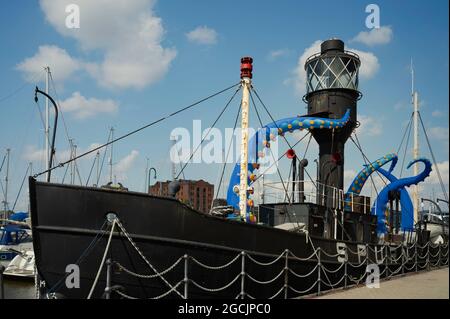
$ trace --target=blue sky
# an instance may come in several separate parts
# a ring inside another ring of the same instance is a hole
[[[422,115],[448,189],[449,36],[448,1],[376,1],[380,9],[381,39],[371,37],[365,25],[367,1],[247,1],[245,5],[237,1],[153,1],[147,0],[125,1],[41,1],[7,1],[0,12],[0,68],[0,155],[2,159],[7,147],[11,149],[10,203],[14,200],[28,164],[32,160],[35,172],[42,169],[43,128],[38,109],[33,100],[35,85],[44,88],[44,65],[50,65],[56,90],[49,91],[60,100],[69,136],[74,139],[79,151],[106,140],[109,128],[113,126],[118,136],[239,81],[239,58],[250,54],[254,59],[254,84],[276,119],[305,113],[298,62],[321,40],[337,37],[345,41],[348,49],[356,50],[364,57],[360,85],[363,97],[359,102],[360,127],[358,133],[367,156],[374,160],[398,147],[405,126],[411,114],[410,96],[411,84],[409,66],[412,57],[416,74],[416,87],[420,95]],[[115,176],[133,190],[144,190],[146,157],[157,170],[159,179],[170,178],[171,171],[168,157],[170,132],[177,127],[192,129],[193,119],[201,119],[203,128],[208,127],[230,96],[230,92],[172,119],[121,142],[114,146]],[[217,182],[220,165],[192,164],[186,170],[186,177],[193,179],[203,178],[213,183]],[[349,177],[361,168],[362,158],[350,141],[346,148],[346,170]],[[80,29],[65,29],[65,6],[71,3],[80,4]],[[69,148],[64,126],[60,121],[57,140],[57,155],[62,159]],[[216,127],[221,129],[232,126],[237,107],[235,102]],[[424,196],[441,193],[436,176],[432,176],[423,191]],[[81,177],[85,183],[93,157],[79,162]],[[19,200],[19,208],[26,208],[26,189]],[[310,164],[318,154],[314,145],[309,151]],[[422,155],[429,157],[425,142],[421,137]],[[61,180],[65,169],[59,169],[55,174],[56,182]],[[106,181],[108,172],[105,168],[102,181]],[[406,163],[411,159],[411,151],[407,152]],[[253,113],[252,125],[258,124]],[[40,106],[43,111],[44,101],[41,97]],[[304,151],[304,143],[298,150]],[[312,164],[309,172],[315,172]]]

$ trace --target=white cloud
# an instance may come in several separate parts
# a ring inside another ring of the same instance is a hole
[[[38,48],[38,52],[34,56],[27,58],[15,67],[23,73],[27,81],[31,81],[35,80],[36,74],[43,72],[44,68],[45,67],[49,66],[52,72],[52,76],[55,82],[61,82],[70,77],[73,73],[81,68],[82,64],[77,60],[71,57],[65,50],[53,45],[43,45]]]
[[[370,116],[362,115],[358,115],[358,120],[360,123],[360,125],[358,129],[358,134],[359,132],[360,136],[364,136],[364,135],[373,137],[374,136],[379,136],[382,134],[383,128],[382,122],[379,118],[375,118]]]
[[[315,54],[320,52],[320,46],[323,40],[316,40],[310,47],[306,48],[300,57],[299,57],[297,65],[293,72],[293,77],[284,82],[293,84],[296,91],[299,95],[303,95],[306,90],[306,72],[304,66],[307,59],[311,56]],[[364,51],[348,48],[346,49],[355,53],[360,57],[361,63],[359,74],[361,79],[369,79],[373,77],[378,70],[380,66],[377,57],[373,53]]]
[[[121,181],[125,181],[127,178],[127,173],[133,165],[135,161],[139,155],[139,152],[136,150],[132,150],[131,153],[126,156],[119,161],[114,167],[114,174],[119,182]]]
[[[443,112],[439,111],[440,110],[436,110],[434,111],[433,111],[431,115],[434,117],[442,117],[444,115]]]
[[[85,61],[84,66],[91,75],[103,86],[111,88],[142,88],[159,80],[166,74],[172,61],[176,55],[176,50],[172,48],[163,48],[162,42],[165,31],[162,25],[162,20],[153,13],[154,0],[138,0],[134,1],[116,0],[112,3],[107,0],[65,0],[59,1],[41,0],[40,5],[48,22],[62,35],[76,39],[81,48],[87,52],[100,52],[102,59],[101,63]],[[68,29],[65,25],[65,6],[72,3],[79,5],[80,9],[80,29]],[[55,67],[54,73],[55,75],[61,71]]]
[[[353,52],[357,54],[361,60],[361,64],[359,72],[360,78],[365,79],[370,79],[376,74],[380,67],[378,59],[373,53],[349,48],[348,50]]]
[[[217,32],[213,29],[206,26],[200,26],[187,33],[186,36],[188,40],[194,43],[203,44],[216,44],[217,42],[217,36],[218,36]]]
[[[448,186],[449,182],[449,161],[444,161],[436,164],[438,168],[444,184]],[[439,178],[437,172],[436,166],[434,165],[433,164],[433,169],[429,177],[425,181],[430,184],[439,184]]]
[[[392,28],[389,26],[382,26],[379,28],[375,28],[370,31],[364,31],[360,32],[357,36],[349,42],[359,42],[369,46],[381,45],[389,43],[392,40],[393,34]]]
[[[268,60],[270,61],[274,61],[278,59],[279,58],[286,56],[290,54],[290,50],[288,49],[280,49],[278,50],[274,50],[269,52],[268,56]]]
[[[447,141],[448,141],[449,137],[449,128],[447,127],[432,127],[428,129],[427,128],[427,132],[432,139]]]
[[[76,119],[83,119],[87,118],[92,117],[100,113],[106,114],[111,113],[116,113],[118,109],[118,104],[114,101],[110,99],[104,100],[93,98],[87,98],[83,96],[78,92],[74,92],[71,97],[70,97],[65,100],[60,102],[61,108],[66,112],[73,113]]]

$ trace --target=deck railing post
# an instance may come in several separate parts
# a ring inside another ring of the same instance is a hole
[[[318,269],[318,275],[317,282],[318,286],[317,291],[317,295],[320,295],[321,291],[321,247],[318,247],[317,250]]]
[[[184,286],[184,299],[188,299],[188,287],[189,283],[188,272],[188,263],[189,257],[186,253],[183,257],[184,259],[184,280],[183,278]]]
[[[401,261],[402,259],[402,275],[404,275],[405,261],[405,249],[402,243],[401,251],[402,255],[400,256],[402,256]]]
[[[385,278],[388,278],[389,276],[389,257],[388,259],[389,251],[389,246],[387,245],[385,245],[386,250],[385,257],[385,269],[386,271]]]
[[[285,251],[285,265],[284,272],[285,270],[284,283],[284,299],[288,299],[288,284],[289,266],[288,262],[289,258],[289,251],[287,248]]]
[[[346,259],[348,258],[344,259],[344,289],[347,289],[347,280],[348,276],[347,269],[348,259]]]
[[[438,247],[439,251],[438,256],[438,262],[437,264],[439,269],[441,266],[441,243],[437,244],[439,245]]]
[[[5,268],[4,266],[0,264],[0,299],[4,299],[4,288],[3,275]]]
[[[245,270],[245,253],[243,250],[241,253],[241,289],[240,296],[241,294],[241,299],[244,299],[245,297],[245,275],[246,277]]]
[[[415,247],[415,272],[418,272],[418,251],[417,247],[418,245],[416,240]]]

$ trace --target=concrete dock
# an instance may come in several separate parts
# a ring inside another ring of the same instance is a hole
[[[323,299],[449,299],[449,267],[435,270],[409,274],[402,276],[394,277],[387,281],[380,281],[380,288],[368,288],[364,286],[331,292],[325,294],[316,298]]]

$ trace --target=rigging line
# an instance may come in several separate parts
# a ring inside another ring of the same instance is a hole
[[[312,137],[312,136],[311,134],[308,140],[307,146],[304,153],[303,159],[306,158],[307,153],[309,148]]]
[[[97,156],[95,156],[94,159],[93,163],[90,169],[90,170],[85,186],[88,186],[90,179],[92,173],[94,168],[97,161]]]
[[[227,152],[225,157],[225,161],[222,170],[221,175],[218,186],[218,189],[216,193],[216,197],[214,198],[218,198],[225,171],[228,159],[233,143],[233,139],[230,139],[230,143],[229,143]],[[240,114],[242,106],[242,103],[240,103],[239,106],[235,120],[233,129],[232,133],[232,137],[234,137],[234,134],[236,129]]]
[[[5,162],[7,155],[6,153],[3,158],[2,163],[0,166],[0,172],[1,172]]]
[[[104,151],[104,152],[101,165],[100,168],[97,178],[96,183],[97,187],[99,185],[102,169],[103,169],[106,158],[107,150],[108,152],[108,147],[106,147]],[[109,142],[112,137],[112,130],[110,130],[108,135],[107,142]]]
[[[277,164],[276,166],[277,172],[279,176],[281,183],[282,183],[285,194],[285,197],[287,197],[289,203],[291,204],[291,199],[289,195],[281,173],[279,168]],[[258,111],[252,95],[250,90],[250,96],[252,103],[253,106],[258,116],[257,116],[260,122],[261,127],[265,126],[264,125],[262,122]],[[277,162],[271,148],[269,148],[269,151],[271,155],[274,162]],[[286,137],[284,137],[290,148],[292,148],[287,141]],[[257,92],[256,91],[252,89],[255,93],[256,97],[257,96]],[[254,183],[256,181],[255,179]]]
[[[252,184],[254,183],[260,178],[274,165],[278,162],[284,157],[286,156],[286,151],[284,154],[279,157],[277,161],[271,164],[265,171],[255,178],[255,179],[252,183]],[[310,133],[308,131],[308,134],[307,134],[297,141],[293,146],[294,147],[299,144],[302,140],[306,138]]]
[[[28,82],[26,82],[14,90],[10,93],[0,98],[0,103],[1,103],[8,99],[12,97],[19,92],[29,85],[33,85],[34,82],[41,76],[44,71],[42,69],[41,71],[36,73],[34,77]]]
[[[402,177],[404,168],[405,161],[406,159],[406,155],[408,148],[410,137],[411,135],[412,125],[410,125],[406,143],[405,146],[404,154],[402,162],[400,174],[400,178]],[[410,124],[412,122],[411,120]],[[412,120],[412,117],[411,118]]]
[[[70,145],[70,137],[64,116],[62,108],[60,106],[60,99],[56,89],[56,87],[53,80],[52,74],[53,73],[49,72],[51,85],[56,96],[56,101],[58,108],[58,110],[61,115],[62,120],[66,136],[67,139]]]
[[[44,130],[45,132],[45,122],[42,114],[40,105],[39,100],[36,102],[40,115]],[[55,151],[53,155],[54,157],[55,162],[59,162],[57,158],[56,150],[56,146],[55,149]],[[47,137],[47,141],[49,145],[51,145],[50,136],[49,134]],[[45,154],[45,149],[43,154],[44,156]],[[45,162],[45,158],[43,161]],[[47,165],[46,163],[45,166]],[[50,151],[52,151],[51,149]]]
[[[211,131],[215,126],[228,107],[231,103],[234,98],[241,88],[241,86],[238,87],[238,88],[231,97],[228,101],[225,106],[221,111],[218,116],[213,123],[209,128],[207,132],[195,149],[191,154],[189,158],[185,163],[180,171],[175,178],[177,180],[191,160],[200,147],[208,136]]]
[[[256,90],[253,86],[251,88],[254,92],[259,101],[262,105],[276,127],[278,131],[279,128],[278,125],[277,125],[275,120],[272,116],[265,104],[263,102]],[[283,134],[282,138],[283,137],[289,147],[292,149],[292,147],[286,137]]]
[[[14,210],[16,205],[19,198],[25,181],[28,174],[30,168],[30,164],[29,164],[26,171],[23,179],[21,183],[21,185],[19,189],[19,191],[14,202],[12,209],[13,212]]]
[[[351,140],[360,152],[362,154],[365,165],[369,165],[370,161],[366,160],[366,158],[361,148],[360,147],[353,138],[351,135],[350,138]],[[379,196],[378,190],[373,179],[373,178],[372,174],[369,174],[370,179],[373,187],[374,188],[378,198],[378,194]]]
[[[399,154],[401,150],[402,146],[403,143],[410,125],[411,125],[413,118],[413,114],[415,113],[411,113],[410,119],[407,126],[406,127],[402,138],[399,146],[397,150],[397,154]]]
[[[64,184],[65,178],[69,168],[69,166],[66,166],[64,174],[62,178],[61,184]]]
[[[448,195],[439,170],[435,156],[433,151],[431,147],[431,142],[430,144],[429,138],[422,119],[421,115],[419,111],[417,111],[424,134],[426,138],[427,144],[433,160],[436,169],[440,184],[441,187],[445,197],[445,199],[448,203]]]
[[[233,88],[241,84],[239,83],[235,84],[213,94],[209,95],[209,96],[187,106],[161,118],[138,128],[107,143],[94,148],[79,155],[72,159],[66,161],[39,173],[34,175],[34,179],[35,178],[42,175],[52,171],[69,163],[73,161],[83,157],[89,154],[121,140],[139,132],[145,129],[163,121],[178,114],[183,112],[201,103],[216,96]]]

